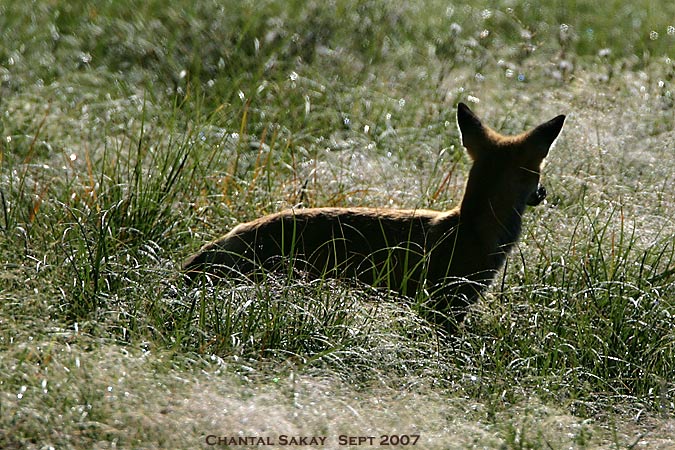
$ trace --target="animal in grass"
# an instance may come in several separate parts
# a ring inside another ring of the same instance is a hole
[[[414,296],[424,290],[419,310],[428,319],[444,326],[449,333],[453,333],[466,315],[467,309],[491,283],[520,235],[522,215],[527,205],[538,205],[546,197],[546,190],[540,183],[540,173],[544,160],[562,128],[566,116],[560,115],[518,136],[504,136],[486,126],[464,103],[458,103],[457,120],[463,145],[473,161],[460,205],[449,211],[418,209],[389,209],[373,207],[351,208],[295,208],[268,215],[237,226],[221,238],[207,244],[184,262],[183,268],[190,282],[202,276],[214,278],[260,273],[266,270],[299,270],[314,278],[324,277],[356,279],[373,286],[387,288],[407,296]]]

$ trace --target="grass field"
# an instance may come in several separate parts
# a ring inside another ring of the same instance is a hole
[[[675,3],[657,0],[524,2],[478,0],[461,4],[372,0],[298,1],[74,1],[0,2],[0,449],[258,448],[253,439],[270,439],[265,448],[281,448],[287,437],[325,437],[324,445],[309,444],[304,448],[376,448],[385,434],[396,447],[516,449],[675,448],[675,98]],[[460,200],[469,161],[460,144],[454,116],[457,101],[467,102],[484,121],[503,133],[517,133],[562,113],[569,118],[544,170],[548,203],[527,211],[522,238],[497,282],[473,309],[457,337],[445,338],[416,316],[407,301],[392,294],[334,281],[272,276],[257,284],[234,279],[217,287],[184,286],[179,261],[237,223],[291,206],[378,206],[449,209]],[[242,445],[226,445],[228,435],[246,440]]]

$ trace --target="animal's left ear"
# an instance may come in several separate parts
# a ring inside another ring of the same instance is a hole
[[[564,115],[560,115],[547,122],[538,126],[529,133],[527,137],[527,141],[536,148],[537,156],[542,159],[546,157],[550,148],[558,136],[563,126],[566,116]]]
[[[462,144],[467,150],[468,153],[473,160],[476,160],[484,150],[487,145],[489,145],[489,140],[487,136],[487,131],[479,119],[470,109],[465,103],[459,103],[457,109],[457,122],[460,132]]]

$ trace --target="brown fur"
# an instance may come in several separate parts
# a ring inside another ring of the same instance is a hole
[[[542,163],[563,125],[565,117],[559,116],[526,133],[516,136],[503,136],[483,125],[467,106],[459,103],[457,117],[463,143],[473,161],[461,205],[450,211],[380,209],[376,208],[328,208],[292,209],[269,215],[237,226],[223,237],[207,245],[184,262],[184,269],[191,280],[203,273],[217,278],[235,274],[250,274],[263,269],[277,270],[289,264],[313,277],[352,278],[379,287],[385,287],[405,295],[414,295],[422,289],[430,293],[430,301],[425,309],[428,317],[452,330],[464,317],[466,309],[491,282],[520,234],[521,216],[527,204],[539,204],[545,196],[545,189],[538,183]]]

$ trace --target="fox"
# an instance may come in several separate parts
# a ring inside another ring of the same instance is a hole
[[[217,281],[227,277],[251,276],[266,271],[280,271],[291,267],[308,277],[353,280],[379,288],[384,288],[406,297],[423,298],[417,305],[418,312],[430,322],[444,328],[448,334],[455,334],[469,309],[490,286],[521,233],[522,217],[526,207],[540,205],[548,194],[540,179],[544,161],[562,129],[566,115],[560,115],[520,135],[503,135],[483,124],[467,105],[459,102],[456,117],[462,144],[472,162],[459,205],[448,211],[424,209],[394,209],[374,207],[339,207],[291,208],[238,225],[222,237],[205,245],[184,261],[182,268],[188,282],[192,283],[201,276]]]

